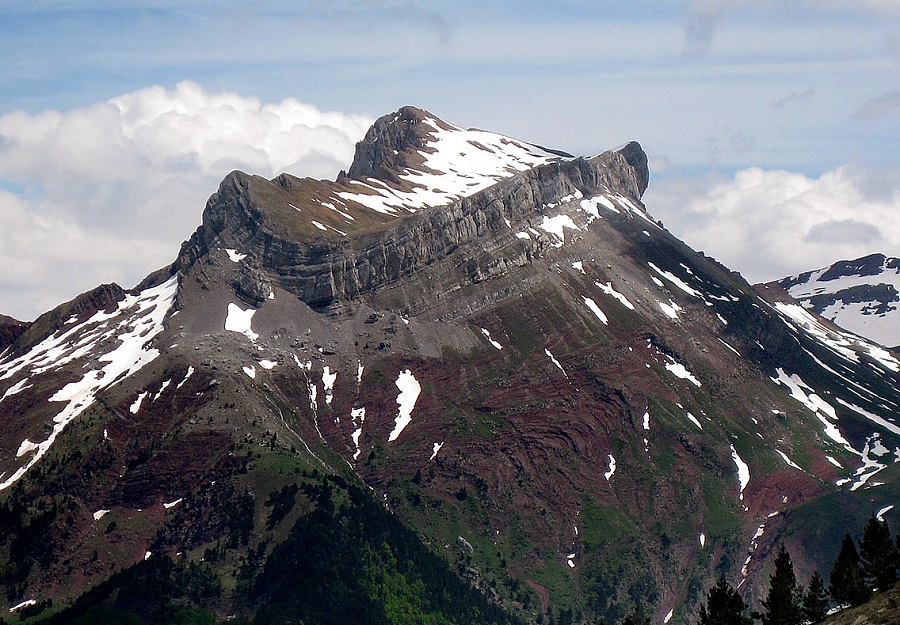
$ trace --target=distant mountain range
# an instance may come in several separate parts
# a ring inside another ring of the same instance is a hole
[[[841,261],[827,267],[782,279],[776,283],[807,308],[842,327],[886,346],[900,346],[900,267],[900,259],[873,254],[855,260]]]
[[[637,142],[584,159],[484,131],[460,129],[419,108],[405,107],[376,121],[356,150],[354,163],[334,181],[229,173],[203,209],[202,223],[170,265],[152,273],[135,289],[102,285],[26,324],[0,319],[0,575],[6,609],[41,622],[103,622],[405,623],[615,623],[638,606],[656,623],[691,623],[714,580],[724,574],[755,607],[765,593],[774,552],[787,544],[802,582],[831,566],[842,537],[875,512],[899,526],[900,361],[893,351],[834,325],[772,287],[757,287],[675,238],[654,219],[640,200],[649,182],[648,159]]]

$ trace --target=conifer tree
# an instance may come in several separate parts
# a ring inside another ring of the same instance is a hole
[[[824,619],[827,613],[828,603],[829,598],[825,586],[824,581],[817,570],[811,578],[803,599],[802,610],[803,617],[811,623],[816,623]]]
[[[853,606],[863,604],[869,597],[870,593],[864,582],[858,554],[852,537],[847,533],[843,539],[840,552],[830,574],[829,591],[836,604]]]
[[[770,577],[770,583],[767,596],[761,603],[766,612],[761,616],[763,625],[800,625],[802,618],[802,589],[798,586],[791,559],[783,544],[775,558],[775,571]]]
[[[895,543],[891,538],[890,531],[886,521],[879,521],[873,513],[865,527],[862,539],[860,543],[860,556],[863,578],[868,588],[888,589],[897,581],[898,553]]]
[[[650,618],[644,615],[642,606],[635,604],[630,612],[620,623],[620,625],[650,625]]]
[[[752,620],[744,615],[746,606],[741,596],[729,585],[724,576],[721,576],[717,582],[709,592],[706,604],[700,607],[700,619],[697,625],[752,625]]]

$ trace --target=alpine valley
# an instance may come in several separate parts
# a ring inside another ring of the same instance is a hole
[[[133,290],[105,284],[25,324],[0,316],[0,582],[6,619],[61,623],[392,623],[615,623],[639,605],[654,623],[693,623],[708,589],[724,574],[752,606],[760,605],[778,547],[788,547],[802,584],[817,570],[826,576],[844,536],[877,512],[900,526],[900,388],[898,354],[820,318],[774,285],[751,287],[737,274],[679,241],[650,216],[640,199],[649,182],[648,159],[637,142],[584,159],[487,132],[454,127],[423,110],[407,107],[377,120],[356,149],[355,161],[333,181],[229,173],[207,203],[200,225],[170,266],[152,273]]]

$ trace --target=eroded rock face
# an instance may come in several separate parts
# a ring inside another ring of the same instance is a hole
[[[503,181],[484,191],[451,204],[391,220],[379,228],[351,232],[346,236],[299,237],[256,201],[272,183],[236,172],[228,176],[206,206],[202,226],[183,247],[175,266],[186,268],[214,247],[242,249],[256,259],[260,266],[274,272],[279,285],[316,309],[324,309],[399,280],[445,258],[450,251],[480,241],[491,241],[496,248],[488,251],[491,257],[458,269],[457,282],[480,281],[509,265],[522,264],[541,251],[542,241],[525,243],[515,238],[515,228],[531,223],[544,207],[576,193],[586,198],[613,189],[638,202],[647,182],[646,157],[636,142],[617,152],[607,152],[591,159],[581,158],[545,165]],[[377,165],[351,168],[351,172],[371,172],[388,166],[380,156],[370,157],[371,143],[405,146],[416,136],[413,130],[399,136],[389,129],[412,125],[405,118],[367,134],[367,141],[359,145],[356,156],[365,163],[374,158]]]

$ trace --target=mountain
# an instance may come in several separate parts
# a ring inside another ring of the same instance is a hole
[[[170,266],[154,272],[133,290],[106,284],[35,319],[0,354],[0,521],[3,582],[9,607],[71,623],[125,615],[147,622],[182,622],[196,611],[255,623],[546,622],[616,622],[637,604],[658,623],[690,623],[713,581],[723,573],[757,606],[778,544],[788,544],[801,579],[830,567],[843,534],[878,510],[896,527],[900,449],[900,361],[894,353],[823,321],[776,289],[757,288],[667,233],[640,201],[650,179],[647,158],[637,142],[587,158],[445,123],[424,110],[407,107],[378,119],[357,147],[353,164],[334,181],[230,173],[207,202],[200,225]]]
[[[772,284],[781,287],[806,308],[844,328],[880,344],[890,346],[900,346],[900,276],[900,259],[873,254],[854,260],[842,260],[828,267],[785,278]]]

